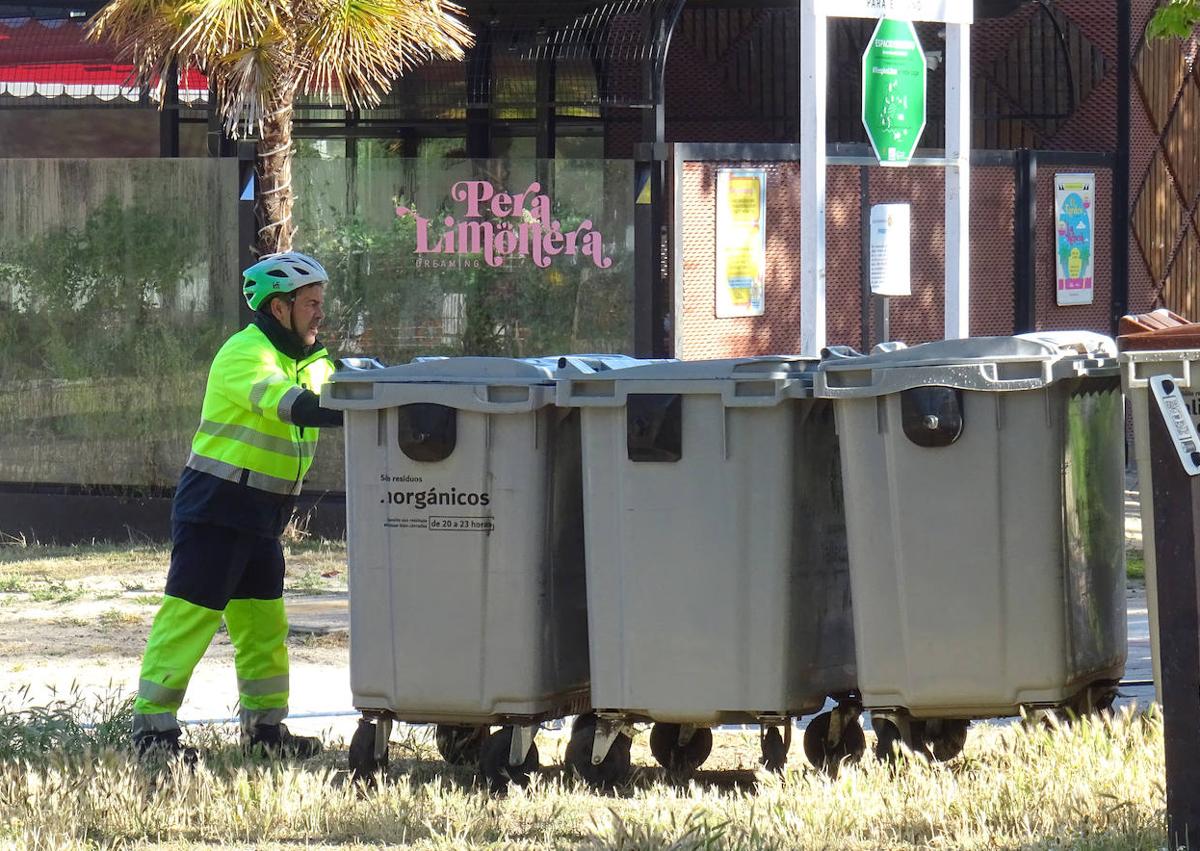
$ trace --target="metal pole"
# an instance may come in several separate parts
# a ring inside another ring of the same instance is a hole
[[[556,60],[547,45],[548,41],[548,33],[540,32],[538,38],[538,55],[536,67],[536,90],[537,110],[536,114],[537,134],[535,141],[536,147],[536,157],[540,160],[553,159],[555,155],[556,141]],[[543,180],[543,187],[548,184]]]
[[[867,352],[871,347],[871,320],[872,296],[870,270],[870,192],[869,169],[864,166],[859,166],[860,200],[860,218],[861,246],[860,250],[861,286],[860,310],[861,316],[861,350]]]
[[[1117,89],[1117,120],[1116,161],[1113,172],[1112,247],[1113,270],[1112,275],[1112,328],[1115,334],[1120,318],[1129,310],[1129,219],[1130,215],[1129,182],[1131,131],[1131,0],[1117,0],[1117,38],[1118,60]]]
[[[946,23],[946,152],[947,164],[945,185],[945,338],[950,339],[969,336],[969,287],[970,275],[969,252],[969,207],[971,126],[970,119],[970,24]]]
[[[1036,189],[1038,160],[1036,151],[1024,148],[1017,150],[1014,168],[1016,184],[1014,235],[1014,329],[1017,334],[1034,331],[1036,322],[1036,253],[1034,249],[1036,237],[1037,197]]]
[[[643,67],[644,87],[650,98],[650,106],[641,113],[641,142],[635,150],[635,210],[634,353],[639,357],[658,357],[663,330],[661,326],[662,317],[659,309],[661,282],[661,213],[663,182],[660,145],[665,141],[665,107],[660,68],[653,57]],[[647,42],[655,43],[661,36],[661,19],[656,8],[646,22]]]
[[[172,62],[166,71],[166,83],[159,117],[160,139],[160,158],[176,158],[180,156],[179,87],[179,75],[178,66]]]
[[[1200,477],[1189,476],[1179,458],[1163,411],[1151,390],[1147,388],[1154,514],[1155,551],[1157,568],[1158,623],[1162,677],[1168,842],[1170,848],[1200,849],[1200,599],[1198,595],[1197,569],[1200,559],[1197,530],[1200,520]]]
[[[235,144],[238,161],[238,233],[239,239],[238,252],[239,272],[253,265],[257,257],[257,236],[258,232],[257,215],[258,182],[256,178],[256,154],[257,144],[253,141],[240,141]],[[239,317],[242,323],[248,323],[251,319],[251,312],[243,297],[240,297],[241,281],[237,280],[238,290]]]
[[[817,12],[814,0],[802,0],[801,37],[801,142],[804,155],[801,159],[801,355],[818,357],[826,342],[826,262],[826,159],[827,17]]]
[[[216,89],[210,85],[207,104],[208,114],[207,144],[209,157],[230,157],[236,155],[236,149],[235,140],[231,139],[226,131],[221,118]]]
[[[638,357],[652,357],[654,348],[654,281],[656,276],[653,204],[653,190],[651,185],[654,181],[653,145],[643,145],[638,146],[634,166],[635,196],[634,219],[635,234],[634,259],[635,267],[633,301],[634,338],[633,342],[634,354]]]
[[[664,263],[664,251],[669,241],[665,232],[667,217],[666,163],[672,156],[665,143],[665,80],[667,56],[672,35],[682,10],[681,2],[666,11],[655,5],[647,21],[648,41],[654,45],[650,60],[644,64],[645,85],[650,98],[650,107],[643,110],[641,123],[642,141],[635,153],[635,189],[637,196],[634,219],[635,234],[634,329],[635,353],[639,356],[665,357],[673,354],[675,330],[672,326],[672,293],[665,284],[668,273]],[[643,188],[648,189],[648,203],[644,203]]]
[[[492,137],[491,114],[493,64],[492,59],[492,32],[490,26],[484,26],[477,35],[476,43],[469,53],[464,64],[467,80],[466,136],[465,143],[468,158],[479,160],[492,157]]]
[[[345,142],[348,179],[346,189],[346,211],[348,215],[354,216],[357,209],[358,197],[358,181],[359,177],[358,160],[359,147],[357,137],[349,132]],[[358,126],[359,118],[357,112],[346,111],[345,116],[345,126],[349,131]],[[358,261],[362,262],[362,253],[355,253]]]
[[[890,299],[886,296],[872,296],[876,334],[876,342],[881,343],[890,341],[891,336],[890,329]]]

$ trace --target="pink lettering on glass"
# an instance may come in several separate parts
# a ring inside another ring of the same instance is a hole
[[[592,219],[584,219],[575,230],[564,232],[560,221],[552,218],[550,197],[542,193],[540,182],[534,181],[522,192],[514,194],[498,191],[489,180],[464,180],[451,186],[450,198],[463,207],[460,220],[449,214],[436,224],[408,207],[396,206],[396,216],[414,215],[416,226],[416,254],[421,255],[476,255],[491,267],[499,267],[510,257],[530,258],[538,268],[548,268],[555,256],[582,257],[589,258],[597,268],[606,269],[612,266],[612,258],[604,255],[603,235],[594,229]]]

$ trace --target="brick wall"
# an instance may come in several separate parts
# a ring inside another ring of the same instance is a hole
[[[681,190],[684,194],[682,233],[683,267],[682,302],[677,308],[680,344],[677,356],[687,358],[727,357],[798,351],[800,344],[800,209],[798,163],[684,163]],[[715,193],[717,169],[728,166],[760,166],[768,169],[766,313],[762,317],[719,319],[715,315]],[[925,168],[889,169],[869,168],[869,203],[907,202],[912,204],[912,295],[891,300],[891,338],[913,344],[943,337],[944,324],[944,180],[940,173]],[[971,212],[971,333],[975,335],[1009,334],[1014,329],[1014,175],[1008,166],[973,168]],[[861,345],[861,240],[859,168],[835,165],[827,170],[827,339],[830,344]],[[1055,299],[1053,168],[1039,174],[1036,299],[1036,327],[1040,329],[1084,328],[1107,331],[1112,279],[1110,251],[1111,209],[1098,202],[1094,234],[1097,247],[1095,304],[1088,306],[1057,307]],[[1111,172],[1097,171],[1097,198],[1111,195]]]

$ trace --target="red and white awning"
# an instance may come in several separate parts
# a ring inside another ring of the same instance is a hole
[[[0,94],[21,98],[27,97],[89,99],[110,102],[119,98],[136,103],[142,98],[142,89],[136,84],[133,66],[116,62],[112,46],[85,41],[82,23],[68,20],[49,21],[26,18],[0,19]],[[180,75],[179,100],[186,104],[207,102],[208,85],[205,77],[197,71],[189,69]]]

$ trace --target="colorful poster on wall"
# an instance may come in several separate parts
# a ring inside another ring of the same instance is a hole
[[[716,236],[716,317],[721,318],[759,316],[764,313],[764,297],[766,254],[765,229],[766,205],[766,171],[762,169],[727,169],[718,169]]]
[[[1071,305],[1092,304],[1094,296],[1094,202],[1095,174],[1059,174],[1055,176],[1056,266],[1057,305]]]

